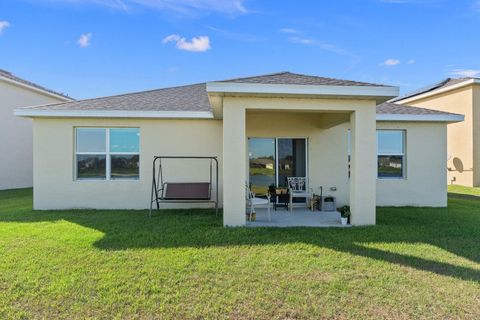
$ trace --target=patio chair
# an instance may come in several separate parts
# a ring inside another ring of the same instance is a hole
[[[308,179],[305,177],[287,177],[287,181],[290,197],[290,211],[294,210],[293,209],[293,198],[305,198],[307,199],[307,203],[309,203],[309,201],[313,196],[313,191],[308,185]]]
[[[267,206],[268,221],[271,221],[271,215],[270,210],[271,204],[270,199],[270,195],[267,193],[265,198],[256,197],[255,193],[252,192],[249,187],[247,183],[246,185],[246,201],[247,209],[249,209],[249,221],[251,221],[253,213],[255,212],[255,207],[264,205],[268,205]]]

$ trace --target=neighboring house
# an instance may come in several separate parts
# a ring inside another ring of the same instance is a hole
[[[32,187],[33,183],[32,137],[32,122],[27,119],[22,119],[14,116],[13,112],[15,108],[29,106],[55,103],[71,101],[72,99],[62,94],[52,91],[33,83],[20,78],[4,70],[0,70],[0,151],[0,190],[5,189],[28,187]]]
[[[276,157],[276,184],[285,184],[285,173],[308,177],[312,189],[318,193],[321,186],[336,196],[338,205],[351,204],[351,222],[355,225],[376,224],[376,205],[445,207],[447,203],[446,176],[446,150],[447,123],[462,121],[461,115],[383,102],[399,95],[395,87],[282,72],[274,74],[175,87],[94,99],[17,109],[16,116],[34,118],[34,209],[98,208],[103,209],[144,209],[149,207],[152,178],[152,160],[155,155],[218,156],[220,165],[219,193],[224,212],[224,224],[228,226],[245,226],[245,183],[248,179],[249,154],[257,154],[265,158]],[[164,179],[178,182],[201,181],[208,177],[208,167],[192,162],[171,161],[162,163],[169,176]],[[271,178],[255,183],[271,183]]]
[[[459,113],[465,115],[465,121],[452,124],[448,128],[448,183],[476,187],[480,186],[480,79],[474,78],[449,78],[436,84],[395,99],[396,102],[403,103],[415,106],[429,108],[449,112]]]

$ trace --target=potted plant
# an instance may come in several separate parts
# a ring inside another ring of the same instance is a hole
[[[341,216],[341,223],[342,225],[346,225],[351,214],[350,209],[350,207],[346,205],[343,206],[337,209],[340,212]]]

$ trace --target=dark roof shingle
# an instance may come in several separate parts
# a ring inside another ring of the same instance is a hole
[[[32,82],[18,77],[14,75],[10,72],[0,69],[0,77],[2,77],[27,85],[43,91],[51,93],[65,98],[69,100],[73,100],[72,98],[67,95],[51,90]]]
[[[404,100],[413,97],[439,89],[444,88],[458,84],[469,80],[475,79],[477,78],[448,78],[439,82],[422,88],[390,100],[390,102],[394,102]]]
[[[386,102],[377,106],[377,114],[394,114],[417,115],[458,115],[458,114],[429,109],[404,105],[390,102]]]
[[[206,83],[198,84],[146,91],[142,92],[125,94],[114,96],[90,99],[32,107],[38,110],[81,110],[124,111],[210,111],[211,108],[206,90]]]
[[[211,111],[211,107],[206,89],[206,83],[195,84],[126,94],[113,96],[67,102],[34,107],[37,110],[72,110],[133,111]],[[322,85],[363,86],[378,86],[378,85],[361,82],[296,74],[288,72],[282,72],[273,74],[252,77],[224,80],[219,82],[270,84]]]
[[[248,77],[231,79],[220,81],[219,82],[265,84],[297,85],[316,85],[339,86],[386,86],[377,84],[362,82],[323,77],[300,74],[288,72],[280,72],[266,75]]]

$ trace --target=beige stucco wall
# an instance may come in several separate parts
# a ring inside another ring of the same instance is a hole
[[[474,167],[473,176],[473,186],[477,187],[480,186],[480,124],[480,106],[480,84],[476,84],[472,86],[472,97],[473,120],[470,122],[472,123],[473,141],[473,169]]]
[[[219,179],[221,189],[222,175],[221,167],[222,159],[222,122],[217,120],[148,120],[134,119],[130,120],[114,119],[44,119],[36,118],[34,122],[34,209],[90,208],[111,209],[123,208],[128,209],[142,209],[149,208],[152,177],[152,161],[154,155],[203,156],[218,156],[220,164]],[[140,127],[140,179],[135,181],[74,181],[74,128],[87,126],[106,127]],[[166,181],[177,182],[204,181],[209,179],[209,165],[206,161],[178,160],[166,160],[164,164]],[[197,203],[189,207],[200,207]]]
[[[246,168],[248,164],[246,145],[243,152],[229,150],[222,137],[224,127],[221,120],[74,119],[45,119],[36,118],[34,124],[34,208],[40,209],[100,208],[107,209],[143,209],[149,207],[151,185],[152,159],[154,155],[218,155],[220,164],[220,199],[222,205],[223,183],[222,174],[227,167],[223,168],[222,147],[231,157],[230,168],[227,174],[240,176],[239,184],[231,187],[241,189],[240,194],[244,202],[244,182],[248,177]],[[261,110],[246,110],[244,122],[232,116],[229,121],[233,123],[244,123],[246,128],[239,126],[238,132],[244,132],[244,136],[237,136],[236,145],[246,141],[246,137],[308,137],[308,167],[311,186],[318,193],[320,185],[324,187],[324,195],[336,195],[339,205],[350,203],[350,181],[348,177],[348,162],[347,133],[350,126],[350,114],[340,110],[336,112],[301,112]],[[407,131],[407,147],[406,178],[401,180],[377,180],[374,201],[379,205],[446,206],[446,123],[406,123],[378,122],[377,129],[403,129]],[[74,128],[86,126],[101,127],[139,127],[141,135],[140,144],[140,179],[136,181],[74,181]],[[166,181],[201,181],[209,177],[207,164],[168,162],[166,166]],[[244,211],[241,218],[237,223],[244,223]],[[330,187],[335,187],[337,191],[331,191]],[[239,194],[232,192],[233,198]],[[190,207],[198,207],[197,203]],[[245,156],[243,160],[238,157]]]
[[[350,120],[354,120],[352,127],[352,131],[358,134],[352,134],[352,143],[358,144],[358,152],[352,151],[352,165],[350,185],[349,201],[352,213],[351,222],[355,225],[365,225],[374,224],[376,215],[375,202],[375,177],[376,173],[375,158],[375,150],[376,146],[375,133],[376,124],[375,119],[375,108],[376,104],[374,100],[358,99],[301,98],[285,97],[262,97],[228,96],[223,98],[224,133],[224,148],[228,145],[228,151],[237,150],[235,157],[228,156],[229,161],[227,161],[227,149],[224,149],[225,155],[224,182],[225,188],[224,192],[226,200],[224,214],[224,224],[235,226],[245,224],[244,211],[245,200],[240,181],[247,181],[246,171],[247,161],[246,142],[248,121],[243,114],[247,112],[263,112],[267,111],[303,113],[345,113]],[[275,130],[279,127],[274,121],[266,119],[261,125]],[[292,127],[292,132],[301,132],[303,124],[297,126],[289,125],[288,118],[284,125]],[[244,171],[233,171],[237,168],[243,167]],[[228,125],[233,122],[234,126]]]
[[[448,169],[447,184],[456,184],[469,186],[480,185],[480,172],[474,176],[474,163],[480,164],[480,157],[477,155],[474,160],[474,150],[480,151],[475,145],[480,144],[480,127],[475,128],[473,124],[478,122],[480,119],[477,119],[480,115],[478,111],[474,117],[474,110],[480,110],[480,99],[477,100],[475,109],[473,106],[473,95],[472,86],[469,86],[434,95],[420,99],[409,100],[404,103],[414,106],[434,109],[449,112],[462,114],[466,117],[463,122],[453,123],[448,125]]]
[[[339,205],[348,204],[349,200],[348,155],[348,142],[349,114],[305,113],[281,112],[247,112],[247,136],[251,138],[272,138],[277,137],[308,138],[308,173],[310,186],[316,194],[320,194],[320,186],[322,186],[324,195],[335,195]],[[329,191],[334,187],[338,191]],[[271,124],[266,127],[266,123]]]
[[[308,138],[308,161],[310,185],[315,193],[319,193],[319,187],[323,185],[324,195],[333,195],[337,197],[338,206],[349,203],[348,148],[347,133],[350,126],[348,117],[343,114],[308,113],[304,114],[268,112],[248,112],[247,117],[247,137],[289,137]],[[446,123],[377,122],[377,129],[397,129],[406,130],[406,179],[377,179],[376,200],[378,206],[430,206],[441,207],[446,206],[447,194],[445,181],[446,177]],[[265,126],[264,123],[271,123],[276,125]],[[332,187],[336,187],[336,191],[330,191]]]
[[[0,80],[0,151],[0,189],[6,189],[26,187],[31,187],[33,184],[32,135],[32,122],[30,119],[14,117],[14,108],[60,102],[61,100]]]
[[[377,179],[377,206],[426,206],[443,207],[447,205],[447,186],[445,182],[447,177],[446,162],[447,164],[447,145],[446,141],[447,127],[446,123],[433,123],[377,122],[377,129],[399,129],[406,130],[406,174],[404,179]]]

